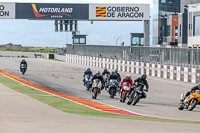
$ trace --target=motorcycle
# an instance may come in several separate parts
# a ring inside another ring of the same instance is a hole
[[[117,80],[110,80],[109,86],[108,87],[108,91],[110,95],[110,98],[114,98],[114,97],[116,94],[117,93],[119,84]]]
[[[94,99],[96,99],[99,94],[100,94],[102,85],[101,81],[99,79],[95,79],[93,82],[91,92],[93,100]]]
[[[92,83],[91,79],[92,81],[92,76],[86,75],[85,76],[84,80],[85,84],[85,85],[87,89],[85,90],[90,91],[90,88]]]
[[[141,99],[142,99],[144,91],[143,93],[143,91],[140,85],[135,87],[134,87],[130,94],[129,95],[127,104],[129,105],[133,104],[131,105],[136,105],[140,100]]]
[[[104,74],[106,75],[103,75],[103,79],[105,84],[105,90],[107,90],[108,84],[108,79],[109,75],[108,74]]]
[[[128,82],[124,82],[126,83],[123,83],[120,94],[120,102],[125,102],[126,99],[128,94],[131,87],[131,86]]]
[[[196,105],[200,104],[200,90],[195,90],[194,92],[190,92],[192,93],[187,97],[185,98],[184,94],[181,95],[181,100],[178,106],[178,108],[179,110],[188,109],[188,111],[192,111],[196,106]]]
[[[24,76],[25,73],[27,68],[25,64],[21,64],[20,66],[20,70]]]

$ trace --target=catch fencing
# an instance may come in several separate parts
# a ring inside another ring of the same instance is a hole
[[[140,47],[120,46],[110,46],[90,45],[67,45],[67,54],[71,54],[83,56],[88,56],[105,58],[121,60],[132,61],[147,63],[176,66],[194,68],[200,68],[200,49],[196,48],[176,48],[156,47]]]

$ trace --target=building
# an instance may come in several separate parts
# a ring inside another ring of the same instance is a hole
[[[199,3],[200,1],[200,0],[154,0],[153,3],[154,4],[153,11],[153,44],[165,45],[178,46],[178,43],[184,43],[188,41],[183,39],[186,39],[182,37],[181,36],[183,32],[185,36],[186,35],[184,31],[182,23],[186,16],[181,13],[184,13],[185,11],[185,6],[187,6],[189,4]]]
[[[200,3],[198,4],[196,4],[188,5],[188,29],[187,27],[188,35],[187,33],[188,39],[188,47],[198,47],[199,49],[200,45]]]

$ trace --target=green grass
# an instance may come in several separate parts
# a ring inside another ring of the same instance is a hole
[[[116,118],[124,119],[141,120],[149,121],[162,122],[184,123],[196,124],[200,124],[200,121],[196,121],[180,120],[161,119],[156,118],[152,118],[140,117],[123,115],[115,114],[104,112],[98,111],[82,105],[66,100],[49,94],[44,92],[39,91],[32,88],[24,85],[13,80],[5,76],[0,74],[0,84],[2,84],[10,88],[23,94],[29,95],[29,96],[33,98],[49,105],[56,108],[56,109],[69,113],[73,114],[77,114],[91,116],[99,117]]]

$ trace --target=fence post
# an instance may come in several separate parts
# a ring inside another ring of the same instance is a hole
[[[148,63],[146,63],[146,74],[149,75],[150,75],[150,69],[149,71],[150,67],[150,64]]]
[[[168,74],[168,72],[167,68],[168,70],[167,65],[162,66],[164,67],[163,70],[163,78],[167,78]]]
[[[157,77],[161,77],[161,64],[157,64]]]
[[[197,73],[196,68],[192,68],[191,71],[191,79],[192,77],[191,81],[192,83],[196,83],[197,81]]]
[[[187,82],[188,82],[188,78],[189,74],[188,69],[187,67],[184,67],[184,81]]]

